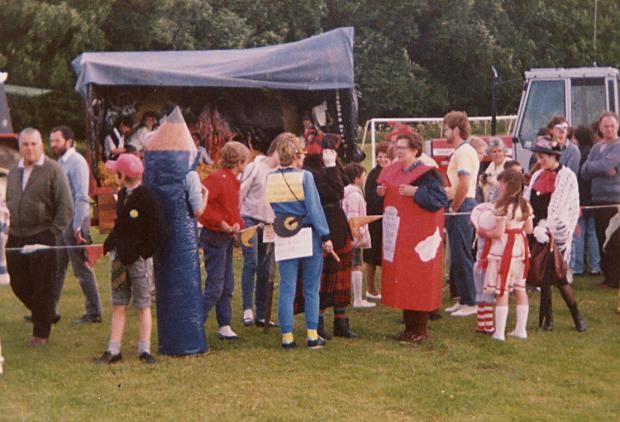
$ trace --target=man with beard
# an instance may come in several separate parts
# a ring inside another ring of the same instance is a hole
[[[74,205],[72,222],[63,232],[56,243],[60,246],[70,246],[81,245],[89,243],[90,206],[88,193],[89,181],[89,169],[85,158],[74,149],[74,133],[68,126],[59,126],[52,129],[50,135],[50,146],[68,180]],[[56,254],[57,264],[54,287],[54,298],[56,306],[60,298],[69,261],[71,262],[74,274],[79,283],[85,298],[85,312],[83,316],[73,322],[78,324],[91,323],[100,323],[102,311],[96,280],[93,270],[87,263],[84,249],[74,248],[58,249]]]

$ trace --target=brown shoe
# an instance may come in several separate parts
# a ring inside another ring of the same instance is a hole
[[[49,341],[48,338],[45,338],[33,336],[30,340],[29,345],[35,347],[47,345]]]

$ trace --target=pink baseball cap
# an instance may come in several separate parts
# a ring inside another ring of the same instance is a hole
[[[117,160],[108,160],[105,164],[107,169],[113,172],[120,172],[130,177],[135,178],[141,177],[144,171],[143,163],[138,157],[132,154],[122,153]]]

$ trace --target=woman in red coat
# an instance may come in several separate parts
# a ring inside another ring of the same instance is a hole
[[[433,168],[424,164],[418,159],[423,149],[423,139],[417,132],[400,135],[396,141],[397,161],[383,169],[378,179],[377,193],[384,198],[382,284],[382,303],[402,310],[406,330],[396,337],[399,341],[417,343],[427,338],[428,313],[439,308],[441,301],[442,277],[442,237],[444,222],[444,209],[448,201],[442,182],[442,176]]]

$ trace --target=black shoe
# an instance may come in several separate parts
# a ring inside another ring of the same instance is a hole
[[[349,322],[349,318],[334,318],[334,328],[333,333],[334,337],[338,337],[353,338],[359,337],[359,335],[354,332],[350,330]]]
[[[569,307],[575,326],[575,329],[579,332],[583,332],[587,330],[587,324],[585,320],[580,313],[577,307],[577,306],[576,302],[575,304]]]
[[[297,347],[297,345],[294,340],[293,342],[289,343],[283,343],[282,342],[281,347],[286,351],[293,349]]]
[[[318,335],[322,338],[326,340],[330,340],[332,338],[325,332],[324,325],[324,317],[319,317],[319,323],[317,329]]]
[[[545,316],[542,325],[542,329],[545,331],[552,331],[553,329],[553,317],[551,311],[549,310],[548,314]]]
[[[155,362],[155,360],[153,356],[148,352],[142,352],[139,356],[139,360],[147,364],[154,364]]]
[[[439,311],[440,310],[435,310],[437,311],[433,311],[429,312],[429,320],[434,321],[438,320],[442,318],[442,316]]]
[[[307,340],[307,347],[311,349],[320,349],[326,346],[327,342],[325,342],[327,341],[320,336],[315,340]]]
[[[120,353],[113,355],[108,351],[105,351],[100,358],[96,360],[97,365],[98,364],[110,364],[121,361],[122,359],[122,354]]]
[[[61,317],[61,315],[56,313],[52,319],[52,324],[56,324],[60,321]],[[32,315],[25,315],[24,318],[25,321],[28,322],[32,323]]]
[[[74,324],[82,324],[97,323],[101,323],[102,319],[100,315],[92,315],[84,314],[83,316],[78,319],[73,321]]]
[[[264,327],[265,325],[265,319],[258,319],[255,321],[255,325],[258,327]],[[279,324],[275,322],[271,321],[269,323],[269,327],[279,327]]]

